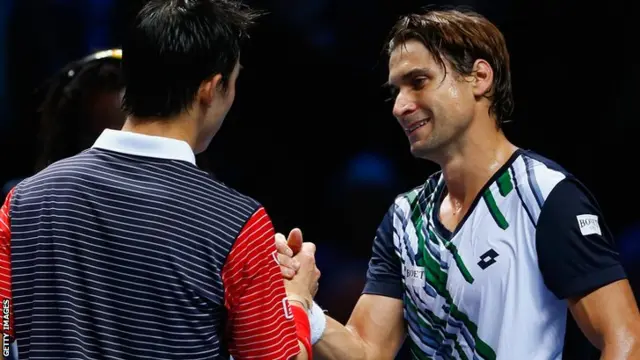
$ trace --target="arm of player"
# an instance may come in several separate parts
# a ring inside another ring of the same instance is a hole
[[[587,338],[602,351],[602,359],[633,359],[640,358],[640,313],[621,264],[611,234],[595,201],[586,188],[574,179],[565,179],[554,188],[544,203],[537,225],[536,243],[540,268],[547,287],[559,298],[567,299],[572,315]]]
[[[569,306],[574,317],[583,332],[592,343],[602,351],[601,360],[627,360],[640,358],[640,317],[634,296],[627,280],[620,280],[602,287],[583,296],[577,296],[569,299]]]
[[[339,360],[337,359],[352,360],[393,359],[400,348],[404,339],[405,333],[403,317],[403,306],[401,300],[384,296],[363,294],[356,305],[347,325],[345,326],[327,316],[327,325],[322,337],[313,347],[315,355],[321,359]]]
[[[225,263],[222,274],[225,290],[225,305],[228,309],[229,351],[235,360],[254,359],[307,359],[307,352],[298,340],[291,306],[286,298],[284,284],[275,255],[274,234],[273,225],[264,209],[260,208],[251,217],[240,233]]]
[[[347,325],[344,326],[331,318],[327,318],[327,326],[321,338],[314,346],[314,354],[319,357],[333,360],[342,359],[393,359],[401,347],[405,337],[405,327],[403,315],[403,290],[400,260],[396,255],[393,242],[393,216],[394,206],[388,212],[377,230],[367,276],[367,280],[363,294],[357,303]]]

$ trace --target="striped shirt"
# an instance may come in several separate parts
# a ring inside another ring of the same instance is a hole
[[[6,298],[13,294],[15,333],[21,359],[217,359],[232,356],[236,359],[289,359],[299,352],[295,326],[275,255],[274,230],[268,215],[258,203],[218,182],[196,167],[193,152],[186,142],[106,129],[92,148],[78,155],[58,162],[16,186],[6,200],[0,213],[0,295]]]

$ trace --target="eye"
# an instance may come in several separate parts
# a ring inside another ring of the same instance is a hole
[[[427,77],[423,76],[417,76],[411,79],[411,86],[416,90],[418,90],[422,88],[427,80]]]

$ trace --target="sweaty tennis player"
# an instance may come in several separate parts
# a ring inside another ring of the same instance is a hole
[[[587,339],[602,352],[602,359],[640,359],[640,319],[637,306],[613,243],[613,239],[596,200],[580,181],[557,164],[533,152],[513,146],[500,128],[512,111],[513,105],[508,53],[503,36],[491,22],[474,12],[435,11],[405,16],[394,25],[388,45],[389,65],[388,83],[393,93],[393,113],[409,142],[412,155],[438,163],[442,169],[419,186],[397,197],[377,229],[365,287],[346,327],[326,316],[312,316],[312,326],[320,329],[314,340],[314,353],[328,359],[392,359],[406,339],[414,359],[548,360],[553,359],[591,359]],[[567,324],[572,316],[586,338],[565,347],[565,339],[570,336]],[[280,249],[289,250],[279,241]]]

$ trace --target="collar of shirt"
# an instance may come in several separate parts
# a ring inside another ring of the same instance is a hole
[[[193,151],[186,141],[156,136],[145,135],[137,133],[105,129],[95,142],[93,148],[102,149],[132,155],[155,158],[185,161],[195,165],[196,163]]]

